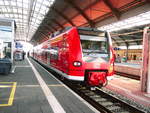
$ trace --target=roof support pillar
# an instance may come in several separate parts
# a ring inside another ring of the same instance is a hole
[[[143,38],[143,49],[142,54],[143,60],[142,64],[141,77],[141,91],[144,92],[150,93],[150,33],[148,33],[148,29],[150,28],[146,28],[144,29]]]
[[[126,58],[128,61],[128,55],[129,45],[130,44],[126,43],[126,48],[127,46],[126,53]]]

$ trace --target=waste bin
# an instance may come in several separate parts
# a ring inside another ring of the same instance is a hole
[[[12,66],[12,61],[11,63],[10,59],[0,59],[0,73],[8,75],[6,74],[9,74],[10,71]]]

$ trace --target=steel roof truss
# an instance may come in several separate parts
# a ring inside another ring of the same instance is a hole
[[[51,21],[52,21],[62,28],[63,30],[64,28],[65,27],[61,24],[55,19],[51,19]]]
[[[52,11],[53,9],[56,13],[60,14],[58,15],[60,16],[66,20],[73,26],[75,26],[75,24],[65,15],[61,12],[56,9],[57,8],[52,7]]]
[[[85,18],[90,26],[90,27],[94,27],[95,25],[93,21],[85,14],[83,10],[78,7],[72,0],[63,0],[65,1],[69,4],[77,11]]]
[[[106,6],[109,7],[109,8],[112,12],[115,17],[119,20],[121,13],[114,7],[113,6],[110,2],[109,0],[104,0],[102,1],[106,4],[104,5],[108,5]],[[102,0],[100,0],[100,1],[101,1]]]

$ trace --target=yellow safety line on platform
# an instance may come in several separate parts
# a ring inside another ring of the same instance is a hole
[[[13,103],[15,92],[16,90],[17,82],[2,82],[5,83],[13,83],[12,89],[10,95],[8,102],[8,104],[0,104],[0,106],[4,106],[2,107],[7,106],[11,106]],[[0,83],[2,83],[1,81]]]
[[[12,87],[12,85],[0,85],[0,88],[8,88]]]
[[[9,84],[14,83],[16,82],[0,82],[1,85],[1,83],[4,84],[6,83],[7,84],[11,83]]]
[[[12,105],[14,98],[16,87],[17,83],[15,82],[14,82],[12,90],[10,96],[8,103],[8,105]]]

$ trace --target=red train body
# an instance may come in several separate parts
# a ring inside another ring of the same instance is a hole
[[[51,38],[45,42],[35,47],[34,48],[32,56],[37,60],[50,68],[51,68],[59,72],[66,78],[70,80],[80,81],[84,81],[85,82],[91,86],[97,86],[105,84],[107,82],[107,78],[108,76],[112,76],[114,72],[114,56],[111,39],[109,33],[89,28],[82,28],[72,27],[71,29],[65,30],[58,35]]]

